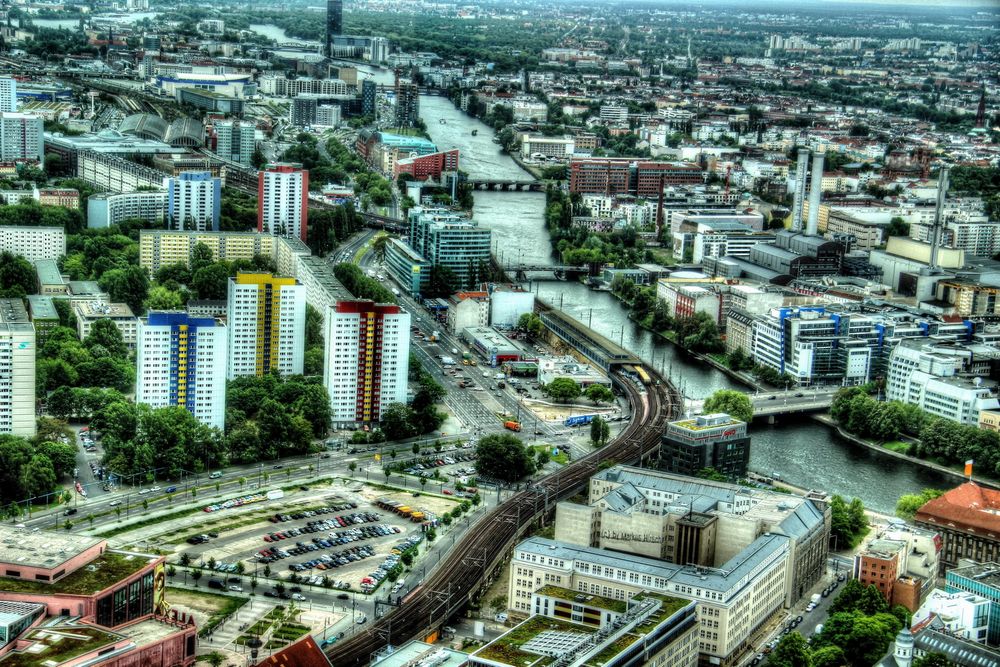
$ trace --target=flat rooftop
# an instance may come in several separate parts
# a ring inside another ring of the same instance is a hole
[[[554,662],[556,658],[524,649],[526,644],[536,648],[543,643],[554,650],[565,652],[573,649],[596,632],[595,628],[543,616],[535,615],[475,652],[473,657],[512,667],[523,667],[528,664],[534,667],[543,667]]]
[[[41,594],[93,595],[134,574],[153,562],[157,557],[150,555],[111,551],[106,552],[87,564],[55,582],[50,583],[10,578],[0,578],[0,589],[6,592]]]
[[[392,653],[371,663],[371,667],[406,667],[423,664],[433,664],[437,667],[458,667],[467,663],[469,655],[463,652],[418,641],[411,641],[400,647]]]
[[[33,532],[8,526],[0,526],[0,564],[53,569],[79,554],[105,541],[104,539],[75,534],[52,531]]]
[[[952,574],[974,580],[982,585],[995,587],[1000,589],[1000,562],[990,562],[986,563],[979,563],[964,567],[957,567],[949,571],[948,574]]]
[[[79,302],[76,306],[77,316],[81,316],[87,318],[130,318],[134,317],[133,313],[128,305],[123,303],[111,303],[96,301]]]
[[[42,285],[65,284],[55,260],[49,260],[44,259],[35,261],[35,270],[39,281]]]
[[[554,585],[547,585],[536,591],[537,594],[560,599],[579,604],[608,610],[619,613],[624,613],[627,609],[627,601],[619,600],[598,595],[594,595]]]
[[[88,625],[56,622],[51,624],[44,624],[21,635],[20,639],[33,643],[21,651],[12,651],[0,660],[0,667],[49,667],[66,663],[76,658],[123,639],[120,635]]]
[[[55,306],[52,297],[39,295],[28,295],[27,298],[29,305],[32,320],[58,320],[59,316]]]
[[[27,311],[24,306],[23,301],[19,298],[6,298],[0,300],[0,323],[11,324],[25,324],[30,322]]]

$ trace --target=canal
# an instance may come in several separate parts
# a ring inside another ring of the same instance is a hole
[[[899,496],[928,487],[947,488],[955,483],[927,469],[906,465],[837,437],[831,430],[807,418],[788,417],[773,426],[755,423],[752,434],[751,469],[769,475],[777,474],[790,484],[861,498],[870,509],[891,513]],[[538,296],[639,355],[669,377],[689,398],[702,398],[721,388],[746,389],[724,374],[701,363],[631,322],[622,306],[610,293],[591,290],[579,283],[545,280],[529,284]],[[495,254],[506,262],[555,263],[552,248],[543,220],[544,193],[476,191],[474,217],[482,225],[493,229]],[[523,177],[526,173],[492,141],[492,129],[466,115],[444,97],[421,96],[420,111],[432,139],[441,150],[460,149],[462,169],[476,177],[504,178]]]

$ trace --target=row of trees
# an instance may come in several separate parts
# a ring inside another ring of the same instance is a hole
[[[543,386],[542,390],[545,395],[557,401],[567,402],[584,395],[596,405],[602,403],[611,403],[614,399],[614,394],[609,388],[601,384],[591,384],[585,390],[574,379],[567,377],[560,377]]]
[[[439,428],[446,418],[446,414],[439,411],[436,406],[444,398],[446,391],[429,373],[425,371],[417,358],[411,354],[409,361],[409,381],[418,387],[410,406],[400,403],[390,404],[383,413],[381,425],[385,437],[390,440],[397,440],[434,432]]]
[[[714,319],[705,313],[697,312],[691,316],[674,318],[669,312],[665,301],[657,297],[655,287],[644,287],[636,285],[632,280],[619,275],[612,280],[611,291],[629,306],[631,317],[646,328],[671,338],[680,346],[693,352],[714,353],[722,350],[723,346],[718,326]]]
[[[537,469],[535,450],[530,446],[525,446],[519,437],[509,434],[490,434],[479,439],[476,448],[477,458],[475,464],[477,474],[510,483],[515,482],[534,473]]]
[[[222,300],[228,299],[228,280],[239,272],[276,272],[277,268],[271,257],[256,254],[252,259],[222,260],[214,261],[211,249],[203,243],[198,243],[193,249],[189,263],[180,262],[163,266],[156,273],[154,277],[156,284],[148,291],[144,306],[153,309],[180,309],[189,299]]]
[[[831,612],[820,633],[813,636],[809,642],[798,632],[787,633],[768,657],[767,667],[869,667],[879,662],[900,630],[910,624],[910,613],[900,605],[891,608],[880,591],[873,585],[866,586],[851,578],[831,606]],[[926,665],[941,664],[927,661]]]
[[[869,387],[853,387],[840,390],[834,398],[831,407],[831,415],[843,429],[860,436],[884,442],[894,440],[904,433],[918,439],[905,453],[947,465],[973,460],[978,468],[988,474],[1000,475],[1000,433],[962,424],[949,419],[932,415],[916,406],[895,401],[881,402],[868,394]]]
[[[355,264],[345,262],[335,265],[334,270],[335,276],[348,291],[359,299],[369,299],[378,303],[395,303],[395,299],[391,292],[378,281],[369,277]]]

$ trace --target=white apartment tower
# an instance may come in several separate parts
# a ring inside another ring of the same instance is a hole
[[[36,351],[35,330],[20,299],[1,299],[0,304],[0,434],[9,434],[28,437],[34,436],[36,431],[35,398],[35,363]]]
[[[16,112],[17,108],[16,92],[17,90],[16,80],[10,77],[2,77],[0,80],[0,112],[7,113]]]
[[[225,426],[226,390],[225,386],[228,340],[225,326],[211,318],[197,318],[181,312],[150,312],[148,317],[138,320],[137,353],[136,401],[157,408],[172,406],[185,407],[199,422],[223,430]]]
[[[309,180],[309,172],[299,164],[278,163],[267,165],[265,169],[258,173],[258,231],[288,238],[297,238],[306,242]]]
[[[405,403],[407,391],[410,315],[398,306],[389,304],[376,304],[371,301],[339,301],[327,309],[325,338],[326,344],[326,362],[324,368],[324,382],[331,399],[331,419],[336,424],[379,422],[385,408],[392,403]]]
[[[41,163],[43,158],[43,118],[40,116],[11,112],[0,113],[0,159],[5,160],[28,159]]]
[[[283,375],[301,374],[303,370],[305,330],[306,287],[292,278],[278,277],[268,273],[240,273],[228,281],[227,326],[229,337],[227,378],[232,378],[249,375],[261,376],[275,370]]]
[[[163,185],[167,192],[167,206],[168,228],[178,230],[201,231],[218,230],[221,211],[221,179],[207,172],[182,172],[177,177],[164,178]]]

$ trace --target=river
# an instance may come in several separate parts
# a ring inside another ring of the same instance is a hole
[[[756,423],[752,430],[751,469],[770,475],[777,474],[792,485],[861,498],[868,508],[891,514],[900,495],[928,487],[949,488],[955,482],[925,469],[903,464],[843,440],[826,427],[807,418],[788,418],[773,426]],[[620,303],[610,293],[591,290],[579,283],[544,280],[529,285],[541,298],[639,355],[671,379],[688,398],[704,398],[720,388],[746,390],[723,373],[704,365],[630,321]],[[551,243],[543,223],[544,193],[476,191],[474,217],[482,225],[493,229],[495,254],[508,262],[554,263]],[[473,176],[498,178],[523,177],[526,173],[492,141],[492,129],[461,112],[445,97],[421,96],[420,111],[432,140],[443,150],[458,148],[461,152],[461,168]]]

